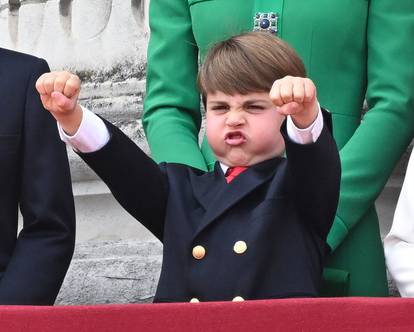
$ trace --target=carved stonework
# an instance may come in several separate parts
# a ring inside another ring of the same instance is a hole
[[[118,63],[127,58],[133,58],[144,59],[148,31],[147,24],[147,0],[87,0],[0,0],[0,46],[26,52],[46,58],[52,66],[57,68],[67,66],[78,69],[92,69],[110,66],[114,63]]]
[[[146,52],[148,37],[147,10],[149,0],[0,0],[0,47],[8,48],[35,55],[46,59],[53,70],[67,69],[78,74],[83,82],[81,102],[95,112],[105,116],[122,127],[128,127],[130,135],[148,152],[140,125],[131,132],[130,124],[141,118],[143,97],[145,86]],[[71,156],[72,169],[75,181],[94,177],[91,173]]]

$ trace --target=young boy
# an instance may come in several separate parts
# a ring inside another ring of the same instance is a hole
[[[77,77],[68,73],[54,73],[42,76],[36,84],[44,105],[58,121],[62,138],[73,146],[87,163],[107,184],[120,204],[164,243],[163,265],[154,302],[234,300],[317,296],[325,254],[329,251],[325,241],[336,210],[339,190],[340,166],[337,148],[329,132],[329,116],[320,111],[313,82],[305,78],[304,66],[293,50],[280,40],[267,33],[249,33],[221,42],[210,51],[199,73],[199,84],[206,109],[206,136],[218,160],[214,171],[207,173],[181,164],[165,163],[158,165],[147,156],[116,127],[80,107],[77,103],[80,83]],[[282,156],[286,144],[287,159]]]

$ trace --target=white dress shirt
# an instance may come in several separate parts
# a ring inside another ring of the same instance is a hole
[[[72,137],[66,134],[58,123],[58,129],[60,137],[63,141],[77,151],[84,153],[88,153],[97,151],[107,144],[110,138],[110,135],[108,130],[102,119],[92,112],[81,106],[83,112],[81,124],[76,133]],[[302,129],[296,127],[289,115],[287,121],[287,132],[290,139],[296,143],[301,144],[307,144],[315,142],[318,138],[323,128],[323,117],[320,108],[316,119],[308,128]],[[221,165],[225,167],[225,171],[227,170],[227,166]]]
[[[405,178],[399,198],[394,216],[392,227],[389,233],[384,240],[384,247],[387,267],[396,284],[401,296],[406,297],[414,297],[414,154],[412,152],[408,165]]]

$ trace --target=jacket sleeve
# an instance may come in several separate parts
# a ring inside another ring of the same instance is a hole
[[[111,136],[107,144],[97,151],[89,153],[79,153],[80,157],[88,164],[107,185],[113,194],[115,198],[125,210],[138,220],[158,238],[162,241],[163,235],[164,223],[168,192],[168,183],[166,173],[162,171],[165,169],[165,164],[159,166],[119,129],[104,119]]]
[[[153,157],[158,162],[162,161],[183,163],[206,171],[206,163],[199,147],[198,138],[201,122],[200,99],[196,83],[198,68],[198,49],[193,35],[191,19],[187,0],[155,0],[150,2],[150,20],[151,34],[148,47],[148,57],[146,98],[144,108],[143,124]]]
[[[402,0],[397,3],[387,0],[371,0],[370,4],[367,31],[368,56],[367,61],[367,85],[366,98],[369,109],[362,122],[349,141],[340,151],[342,166],[341,190],[338,208],[334,224],[328,237],[328,242],[332,249],[336,249],[341,243],[355,224],[364,216],[375,201],[384,186],[394,167],[409,143],[414,133],[414,70],[413,66],[414,52],[413,38],[414,34],[414,2],[410,0]]]
[[[23,228],[19,233],[15,249],[0,283],[0,304],[38,304],[49,305],[53,304],[61,286],[73,254],[75,237],[75,216],[70,174],[65,145],[60,141],[54,119],[42,106],[39,96],[35,88],[35,83],[38,77],[49,69],[45,61],[38,59],[33,64],[33,72],[27,84],[27,95],[20,98],[26,98],[20,164],[20,189],[19,200],[20,208],[23,218]]]
[[[286,120],[283,124],[281,131],[284,137],[286,146],[286,152],[288,163],[288,170],[292,186],[291,194],[296,205],[296,209],[303,219],[309,226],[311,224],[324,242],[328,233],[332,225],[337,207],[339,195],[339,187],[341,172],[341,168],[337,146],[331,134],[331,118],[329,113],[323,110],[324,125],[321,133],[316,142],[309,144],[301,144],[295,143],[288,138],[286,127]]]
[[[414,297],[414,262],[412,258],[414,257],[414,153],[412,153],[409,162],[403,186],[400,194],[395,213],[391,230],[384,240],[384,247],[387,266],[390,273],[395,281],[399,291],[402,296]]]

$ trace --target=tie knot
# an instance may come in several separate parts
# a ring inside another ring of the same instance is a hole
[[[230,183],[236,177],[248,168],[249,167],[241,166],[236,166],[234,167],[229,167],[227,171],[226,172],[225,176],[227,183]]]

